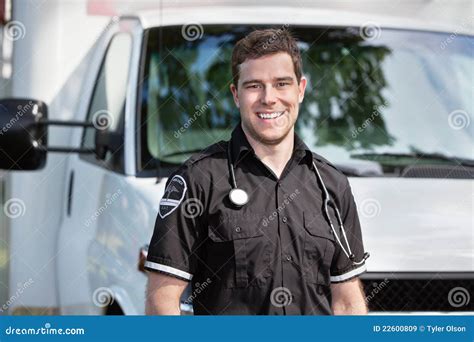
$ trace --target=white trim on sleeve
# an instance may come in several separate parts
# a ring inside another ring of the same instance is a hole
[[[366,266],[365,264],[361,266],[348,272],[341,275],[334,276],[330,276],[330,281],[333,282],[340,282],[349,279],[362,273],[366,271]]]
[[[145,261],[145,262],[144,266],[153,269],[175,275],[185,279],[190,280],[192,279],[193,275],[187,272],[168,266],[149,261]]]

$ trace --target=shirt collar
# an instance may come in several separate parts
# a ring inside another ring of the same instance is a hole
[[[235,168],[246,156],[250,155],[254,155],[254,151],[247,138],[241,126],[241,122],[234,128],[234,129],[231,135],[231,149],[232,159]],[[294,139],[294,145],[293,154],[292,158],[297,157],[304,158],[307,163],[311,168],[312,164],[312,153],[308,146],[303,142],[299,136],[295,132]]]

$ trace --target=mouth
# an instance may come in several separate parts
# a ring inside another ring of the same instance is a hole
[[[266,120],[271,120],[275,119],[279,117],[285,113],[285,111],[276,111],[272,112],[257,112],[257,116],[261,119]]]

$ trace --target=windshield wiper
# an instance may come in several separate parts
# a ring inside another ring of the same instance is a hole
[[[349,177],[379,177],[384,175],[382,169],[379,164],[375,163],[376,162],[371,163],[367,162],[363,163],[359,162],[360,164],[356,162],[345,163],[335,162],[334,165],[345,175]]]
[[[445,162],[455,165],[474,167],[474,159],[469,159],[456,157],[452,157],[444,155],[440,153],[428,153],[415,152],[411,153],[371,153],[353,154],[349,157],[356,159],[360,159],[380,162],[381,164],[384,160],[386,162],[391,160],[395,161],[399,161],[402,159],[411,160],[416,159],[424,161],[428,161]]]

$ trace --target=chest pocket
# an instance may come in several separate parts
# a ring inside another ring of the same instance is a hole
[[[208,234],[209,238],[206,245],[207,254],[207,258],[206,262],[218,280],[222,282],[226,287],[231,288],[235,287],[240,288],[250,286],[264,286],[267,277],[271,275],[270,266],[270,241],[262,223],[262,217],[252,216],[221,216],[209,219]]]
[[[306,282],[330,286],[330,270],[332,261],[335,251],[335,238],[327,221],[323,214],[312,214],[304,213],[305,238],[304,257],[305,272],[304,273]],[[335,222],[334,220],[331,215],[331,219]]]

